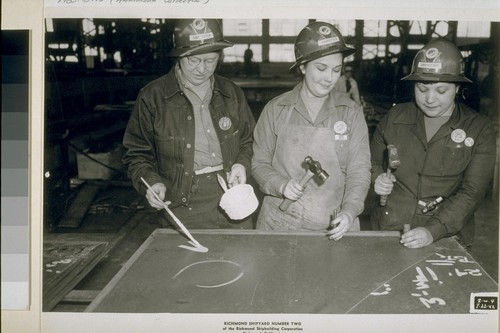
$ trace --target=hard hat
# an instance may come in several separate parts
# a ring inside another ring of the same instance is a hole
[[[428,43],[421,49],[417,53],[413,61],[411,74],[401,79],[403,80],[416,81],[447,82],[473,82],[464,76],[464,60],[458,48],[450,41],[443,39],[438,39]]]
[[[174,47],[170,54],[170,55],[179,57],[191,55],[207,53],[221,50],[225,48],[233,46],[233,43],[226,40],[224,40],[221,28],[217,20],[215,19],[181,19],[176,22],[174,27],[173,40]]]
[[[344,57],[356,52],[353,48],[346,46],[343,37],[337,29],[332,24],[318,21],[309,24],[301,30],[295,41],[295,51],[296,63],[289,69],[291,70],[304,63],[324,56],[336,53],[342,53]]]

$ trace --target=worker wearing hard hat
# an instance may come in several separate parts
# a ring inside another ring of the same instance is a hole
[[[151,206],[159,210],[165,207],[141,181],[143,177],[161,200],[171,201],[170,209],[189,228],[252,228],[250,219],[237,222],[229,220],[218,206],[223,192],[217,181],[217,172],[226,176],[229,187],[246,182],[252,155],[252,133],[255,122],[242,90],[231,81],[214,73],[223,56],[222,50],[233,45],[223,38],[221,29],[216,19],[181,19],[176,22],[173,35],[174,46],[171,54],[178,61],[169,73],[147,85],[140,92],[126,130],[123,141],[126,152],[123,160],[128,166],[129,175],[136,190],[145,195]]]
[[[359,229],[358,215],[363,211],[365,197],[370,186],[370,158],[367,126],[360,106],[333,89],[340,76],[344,58],[355,50],[345,45],[343,37],[333,25],[323,22],[314,22],[305,27],[296,38],[295,47],[296,62],[291,69],[298,69],[304,78],[293,90],[275,98],[266,105],[257,123],[254,133],[254,155],[252,161],[252,174],[265,195],[257,223],[257,229],[306,230],[327,230],[330,226],[334,228],[326,233],[330,238],[338,240],[350,229]],[[324,181],[312,180],[305,186],[301,185],[301,180],[308,171],[304,161],[307,156],[318,162],[330,176]],[[280,207],[285,198],[293,202],[286,210]]]
[[[335,90],[343,93],[347,96],[353,100],[359,105],[361,105],[361,102],[359,90],[356,80],[353,77],[353,67],[348,65],[343,68],[343,73],[337,82],[335,86]]]
[[[414,83],[414,101],[394,106],[378,125],[371,144],[374,190],[379,195],[388,195],[386,206],[376,206],[372,214],[372,225],[375,229],[404,231],[400,242],[409,248],[421,248],[444,237],[456,235],[465,246],[472,245],[474,228],[473,219],[475,210],[483,199],[492,177],[496,158],[495,133],[490,120],[461,103],[457,97],[461,84],[471,82],[464,74],[464,63],[461,53],[453,43],[439,38],[426,44],[415,56],[410,74],[402,79]],[[392,177],[387,177],[386,146],[390,144],[396,146],[399,160],[397,168],[391,172]],[[404,228],[404,224],[409,224],[409,228]]]

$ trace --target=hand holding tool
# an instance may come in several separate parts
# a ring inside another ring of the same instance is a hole
[[[173,213],[168,207],[171,202],[167,201],[166,203],[162,201],[157,194],[145,180],[141,176],[141,179],[148,189],[152,192],[156,199],[163,203],[163,207],[172,218],[179,227],[190,240],[189,243],[193,245],[192,247],[184,245],[179,245],[179,247],[191,250],[197,252],[204,252],[202,253],[208,252],[208,248],[201,245],[191,234],[188,230],[182,223]]]
[[[396,145],[390,144],[387,146],[388,156],[388,165],[387,174],[386,172],[387,177],[391,178],[391,172],[399,167],[401,163],[398,154]],[[387,195],[382,195],[380,198],[380,204],[381,206],[385,206],[387,202]]]
[[[329,227],[327,229],[328,231],[332,230],[339,225],[340,222],[335,223],[335,224],[333,223],[335,219],[336,219],[338,214],[337,215],[337,211],[336,208],[333,212],[330,223]]]
[[[316,175],[320,180],[324,182],[329,176],[327,172],[322,169],[321,164],[317,161],[313,160],[309,155],[303,160],[306,165],[306,172],[302,178],[299,183],[304,188],[310,180]],[[293,201],[287,198],[285,198],[279,207],[281,211],[286,211],[290,205]]]

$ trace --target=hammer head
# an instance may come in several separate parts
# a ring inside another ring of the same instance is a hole
[[[329,175],[326,171],[322,169],[321,164],[317,161],[313,160],[310,156],[307,156],[304,161],[309,170],[315,175],[322,181],[325,181],[329,176]]]
[[[390,144],[387,146],[388,154],[388,162],[389,166],[391,169],[395,169],[400,166],[401,163],[398,154],[396,145]]]

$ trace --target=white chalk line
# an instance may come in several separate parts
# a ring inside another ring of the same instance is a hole
[[[228,263],[236,266],[240,268],[241,270],[240,274],[238,276],[231,280],[227,282],[221,284],[215,285],[196,285],[197,287],[204,288],[216,288],[231,284],[235,282],[241,278],[244,274],[244,272],[241,265],[232,261],[224,260],[203,260],[205,261],[201,261],[193,263],[187,266],[182,269],[171,278],[174,279],[187,269],[195,265],[207,263],[219,262],[220,263]]]

